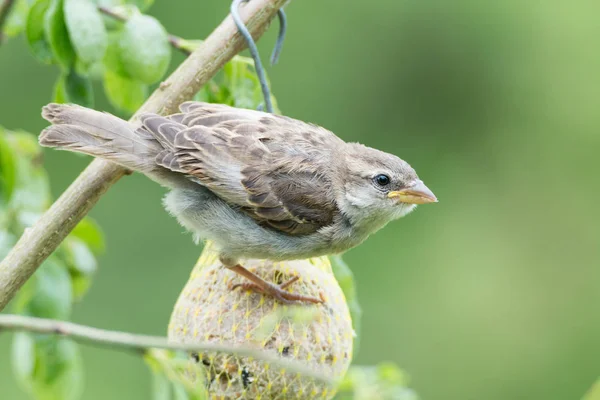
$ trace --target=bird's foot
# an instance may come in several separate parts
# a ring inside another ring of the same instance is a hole
[[[292,304],[296,302],[323,303],[323,300],[319,298],[297,294],[285,291],[284,289],[297,281],[300,278],[296,276],[281,284],[277,285],[268,282],[263,286],[253,282],[239,283],[232,286],[232,290],[239,288],[246,290],[250,290],[258,293],[270,295],[280,302],[287,304]]]
[[[235,266],[230,269],[250,280],[250,282],[240,283],[233,285],[231,289],[241,288],[245,290],[250,290],[259,293],[268,295],[285,304],[293,304],[297,302],[305,302],[318,304],[324,302],[323,298],[319,298],[292,293],[284,290],[298,280],[298,275],[281,284],[277,285],[266,281],[240,265]]]

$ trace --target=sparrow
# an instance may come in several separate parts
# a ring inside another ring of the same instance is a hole
[[[297,278],[278,285],[264,280],[241,265],[243,259],[295,260],[340,253],[356,246],[391,221],[407,215],[419,204],[438,202],[436,196],[423,183],[409,164],[396,156],[356,143],[347,143],[327,129],[284,116],[204,102],[186,102],[180,105],[180,113],[164,116],[148,113],[140,116],[140,127],[112,115],[76,105],[49,104],[43,108],[42,117],[53,124],[40,132],[39,141],[42,146],[83,153],[108,160],[142,173],[170,190],[163,200],[166,209],[199,240],[212,240],[219,252],[219,258],[224,266],[248,279],[247,283],[238,286],[270,295],[283,303],[300,302],[321,303],[321,299],[295,294],[286,290]]]

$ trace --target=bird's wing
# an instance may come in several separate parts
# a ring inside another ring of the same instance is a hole
[[[194,102],[188,102],[181,106],[182,113],[166,118],[149,114],[142,117],[143,129],[153,134],[165,149],[156,156],[156,164],[173,171],[183,173],[212,191],[233,206],[239,208],[264,225],[294,235],[301,235],[311,233],[331,223],[336,212],[336,208],[330,179],[331,149],[344,143],[332,133],[322,128],[289,118],[250,110],[237,109],[228,106]]]

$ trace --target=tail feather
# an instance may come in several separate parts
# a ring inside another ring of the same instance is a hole
[[[43,130],[38,140],[42,146],[51,147],[83,153],[102,158],[118,163],[128,168],[142,172],[150,172],[157,167],[154,158],[163,148],[159,142],[146,131],[140,129],[136,130],[127,122],[112,115],[74,105],[56,104],[49,104],[43,108],[42,116],[54,125]]]

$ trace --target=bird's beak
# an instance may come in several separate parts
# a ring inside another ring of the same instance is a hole
[[[399,202],[411,204],[424,204],[438,202],[437,198],[429,188],[420,180],[416,180],[411,186],[405,189],[388,193],[388,198],[393,198],[398,200]]]

